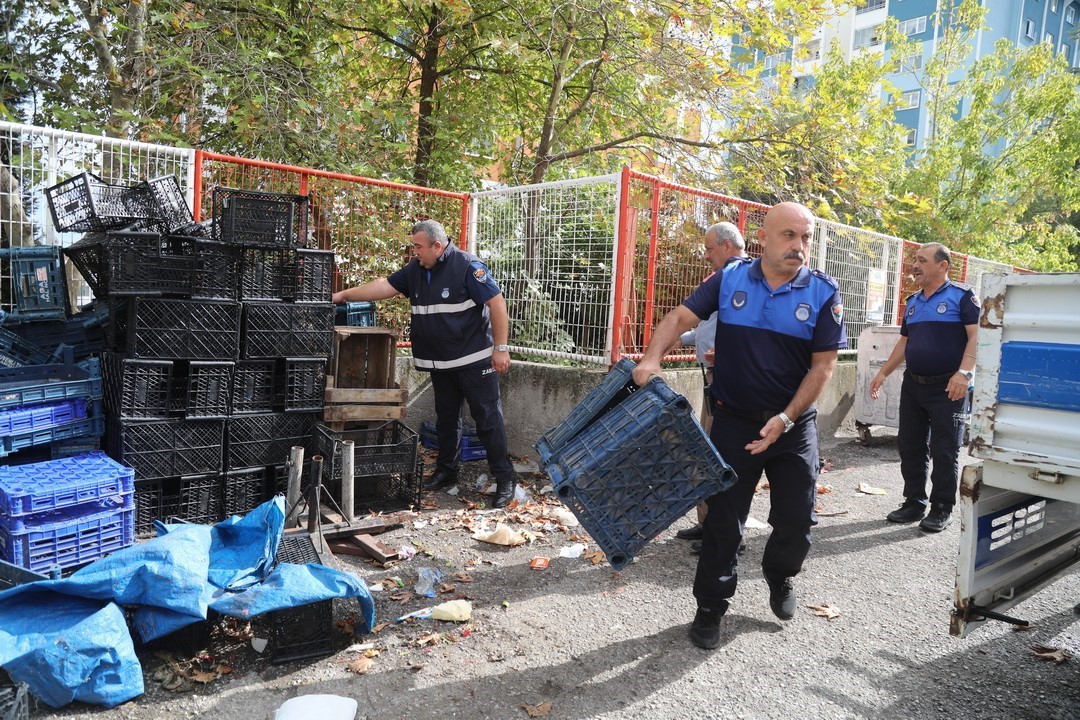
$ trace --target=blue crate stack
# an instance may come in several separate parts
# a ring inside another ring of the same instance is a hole
[[[39,573],[45,573],[56,567],[67,569],[78,567],[134,543],[134,472],[116,462],[99,450],[73,457],[21,465],[0,466],[0,560]]]
[[[307,446],[322,403],[335,308],[330,304],[333,252],[307,249],[308,197],[216,187],[212,192],[212,220],[196,224],[178,182],[171,175],[122,189],[89,175],[72,179],[45,191],[57,228],[87,233],[64,251],[95,293],[93,316],[103,319],[103,372],[106,449],[112,457],[135,471],[136,534],[151,535],[154,521],[175,517],[189,522],[214,523],[229,514],[246,512],[278,492],[276,467],[287,460],[291,445]],[[257,488],[249,479],[256,475],[262,478]]]
[[[482,460],[487,458],[486,450],[477,435],[474,426],[465,424],[462,429],[459,445],[459,456],[461,461],[467,461]],[[432,450],[438,450],[439,448],[436,426],[434,421],[425,421],[421,423],[420,441],[423,446]]]
[[[732,487],[736,476],[711,443],[698,423],[689,400],[670,389],[659,377],[637,389],[630,375],[635,364],[625,359],[616,365],[602,383],[592,391],[561,424],[544,435],[536,445],[544,468],[551,479],[557,496],[569,507],[604,552],[613,568],[622,569],[644,545],[707,497]]]

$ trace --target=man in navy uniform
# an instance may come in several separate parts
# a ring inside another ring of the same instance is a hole
[[[969,287],[949,281],[950,253],[941,243],[926,243],[917,250],[912,274],[921,291],[907,298],[900,339],[870,385],[871,398],[876,399],[886,378],[906,360],[906,369],[901,389],[898,442],[905,500],[900,507],[887,515],[887,521],[907,524],[921,519],[920,528],[927,532],[939,532],[949,525],[958,487],[959,462],[958,454],[963,434],[963,403],[973,376],[979,309],[979,298]],[[930,458],[933,462],[930,496],[925,492]]]
[[[414,225],[411,234],[414,258],[408,265],[386,278],[334,293],[333,302],[383,300],[402,294],[411,302],[411,341],[415,368],[430,373],[434,392],[439,448],[435,471],[423,481],[424,490],[434,490],[455,484],[458,478],[461,406],[467,401],[496,484],[495,508],[505,507],[514,497],[517,480],[510,458],[500,396],[498,375],[510,367],[508,339],[509,323],[505,299],[486,265],[478,258],[452,245],[442,224],[427,219]]]
[[[660,372],[660,360],[678,341],[681,334],[718,311],[713,385],[714,415],[710,437],[715,447],[736,472],[739,479],[729,491],[710,497],[694,585],[698,609],[690,629],[691,642],[705,649],[720,645],[720,622],[737,587],[738,545],[761,472],[768,472],[771,494],[770,523],[773,529],[763,553],[762,564],[772,612],[783,621],[793,618],[796,602],[793,581],[810,549],[819,468],[815,401],[836,367],[838,350],[847,346],[842,304],[836,282],[824,273],[806,268],[816,222],[808,208],[787,201],[770,209],[758,234],[763,256],[751,262],[733,262],[706,280],[658,325],[633,378],[639,386]]]

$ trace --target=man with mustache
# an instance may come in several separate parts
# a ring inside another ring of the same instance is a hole
[[[921,290],[907,299],[900,340],[870,384],[870,396],[876,400],[886,378],[906,360],[906,369],[901,389],[898,442],[905,502],[885,518],[892,523],[908,523],[921,520],[920,529],[933,533],[939,532],[949,525],[958,487],[959,462],[958,453],[964,428],[963,403],[973,376],[976,339],[979,316],[979,298],[969,287],[952,283],[948,278],[951,254],[941,243],[926,243],[917,250],[912,275]],[[933,462],[930,496],[925,492],[930,458]]]
[[[848,345],[838,284],[824,273],[806,267],[816,224],[810,210],[800,204],[783,202],[770,209],[758,233],[763,255],[752,262],[733,263],[704,281],[683,304],[671,311],[660,323],[632,377],[639,386],[661,373],[660,360],[678,341],[681,334],[718,311],[715,338],[716,353],[712,389],[714,416],[710,436],[714,445],[739,476],[734,487],[710,498],[693,590],[698,608],[689,632],[692,643],[709,650],[721,644],[720,620],[728,609],[737,585],[738,545],[761,472],[767,471],[771,490],[770,523],[773,529],[763,552],[762,565],[772,612],[783,621],[793,619],[796,602],[793,579],[800,571],[811,544],[818,470],[816,410],[813,404],[834,371],[838,350]]]

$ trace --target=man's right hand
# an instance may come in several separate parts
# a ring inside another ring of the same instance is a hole
[[[663,377],[661,369],[658,363],[645,362],[643,361],[635,366],[632,372],[632,377],[636,385],[640,387],[645,386],[652,376],[658,376]]]
[[[884,375],[879,371],[871,381],[869,390],[871,399],[877,400],[879,396],[881,387],[883,386],[887,376]]]

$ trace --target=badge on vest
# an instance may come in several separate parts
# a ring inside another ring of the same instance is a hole
[[[916,308],[914,304],[910,304],[907,310],[907,316],[913,316]]]
[[[805,322],[809,319],[811,311],[810,305],[801,302],[796,308],[794,312],[796,319],[801,322]]]
[[[741,309],[745,306],[747,299],[746,293],[743,291],[737,291],[733,294],[732,301],[732,306],[736,309]]]
[[[940,302],[936,309],[938,314],[945,314],[947,311],[947,302]]]
[[[486,282],[487,278],[486,271],[482,268],[475,268],[473,271],[473,275],[478,283],[482,283]]]
[[[441,293],[441,297],[446,300],[449,296],[450,292],[448,288],[444,288]]]

